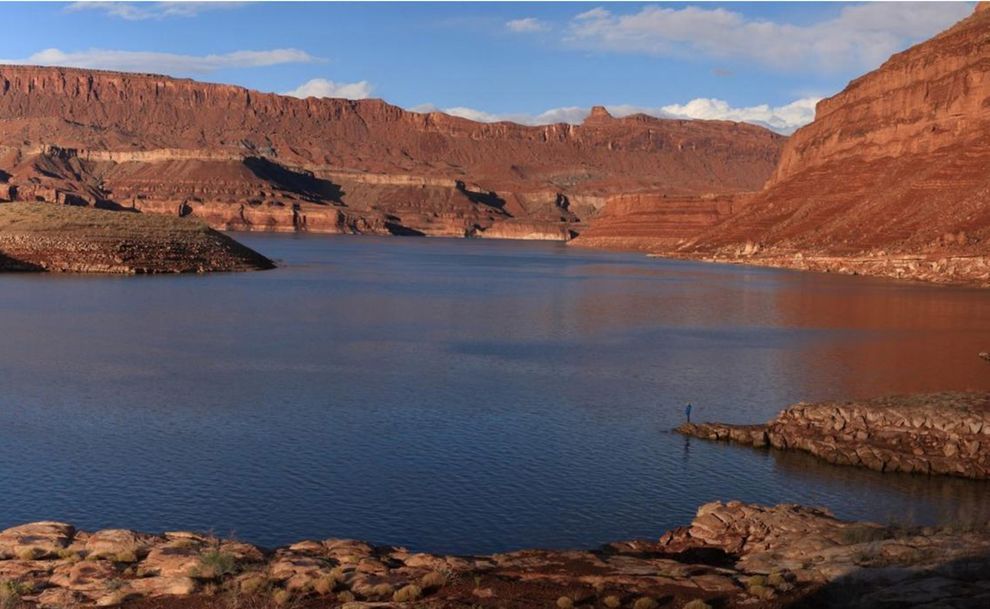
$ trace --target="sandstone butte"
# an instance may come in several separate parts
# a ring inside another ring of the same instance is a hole
[[[761,447],[804,451],[833,464],[859,466],[878,471],[949,475],[982,480],[990,480],[990,393],[940,393],[887,397],[837,403],[797,404],[781,412],[777,418],[765,425],[731,425],[719,423],[684,424],[677,429],[681,433],[706,439],[731,441]]]
[[[434,555],[343,539],[309,540],[272,550],[184,531],[152,535],[127,530],[79,531],[64,522],[37,522],[0,531],[0,599],[6,608],[19,606],[53,608],[121,605],[138,608],[400,607],[461,608],[656,608],[829,607],[922,607],[985,608],[990,601],[990,533],[984,527],[916,528],[841,521],[825,511],[792,505],[765,507],[732,502],[702,505],[692,523],[655,539],[613,543],[592,551],[529,550],[484,556]]]
[[[879,68],[849,83],[843,91],[818,103],[815,120],[792,135],[784,145],[779,164],[763,190],[758,194],[700,198],[673,197],[665,193],[625,193],[609,199],[602,214],[574,243],[579,245],[638,249],[658,254],[805,269],[990,285],[990,107],[990,3],[979,3],[973,14],[941,34],[892,57]]]
[[[274,268],[271,261],[200,222],[166,216],[28,203],[7,203],[0,206],[0,271],[94,272],[124,274],[177,273],[260,270]]]
[[[784,137],[757,126],[723,121],[662,120],[642,115],[617,118],[597,107],[582,125],[558,124],[532,127],[509,123],[482,124],[444,114],[410,112],[378,100],[302,99],[160,76],[48,67],[0,66],[0,200],[46,201],[197,217],[217,229],[552,239],[567,240],[597,214],[609,194],[648,191],[678,196],[722,195],[759,189],[776,167]]]

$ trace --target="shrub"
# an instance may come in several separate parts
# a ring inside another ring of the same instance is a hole
[[[17,558],[21,560],[35,560],[40,558],[46,554],[41,548],[33,547],[26,547],[28,548],[23,548],[17,551]]]
[[[637,599],[633,605],[633,609],[656,609],[660,604],[654,599],[650,597],[642,597]]]
[[[216,550],[212,550],[201,555],[199,559],[199,564],[195,566],[189,576],[199,579],[216,580],[232,574],[236,573],[237,569],[236,559],[232,554],[221,552]]]
[[[338,583],[337,579],[332,574],[318,579],[313,582],[313,589],[319,596],[325,596],[334,591]]]
[[[269,585],[267,578],[261,575],[255,575],[246,577],[238,583],[238,593],[245,595],[253,595],[258,593]]]
[[[114,561],[120,563],[133,563],[138,562],[139,558],[134,551],[123,551],[116,554],[113,558]]]
[[[700,599],[693,599],[683,606],[683,609],[712,609],[712,606],[706,602]]]
[[[775,572],[770,574],[767,578],[767,583],[771,586],[778,588],[788,582],[784,574],[777,572]]]
[[[393,601],[398,602],[410,602],[418,600],[422,595],[423,591],[422,588],[414,584],[409,584],[394,592],[393,597]]]
[[[438,589],[444,587],[448,581],[448,576],[440,571],[433,571],[426,574],[421,578],[420,582],[423,587],[428,590]]]
[[[603,604],[610,609],[618,609],[621,605],[621,600],[618,596],[614,595],[608,595],[603,600]]]
[[[750,588],[757,586],[766,586],[768,582],[766,577],[762,575],[754,575],[749,577],[744,580],[747,587]]]
[[[273,592],[272,597],[272,601],[276,606],[283,607],[289,604],[292,599],[292,594],[288,590],[282,589],[278,589]]]
[[[891,531],[887,528],[865,525],[854,525],[844,528],[841,535],[842,542],[849,545],[880,541],[890,539],[893,535]]]
[[[767,600],[773,597],[774,593],[773,589],[764,585],[751,585],[748,589],[749,594],[755,597],[763,600]]]
[[[347,603],[355,601],[355,595],[351,592],[346,590],[337,594],[337,600],[342,602]]]
[[[31,592],[30,586],[18,582],[7,580],[0,580],[0,609],[14,609],[19,608],[22,604],[22,596]]]
[[[566,596],[560,596],[556,602],[556,606],[560,609],[573,609],[574,605],[574,601],[570,597]]]
[[[370,589],[370,595],[379,598],[386,598],[391,597],[394,591],[394,587],[391,584],[385,583],[381,583],[374,586]]]

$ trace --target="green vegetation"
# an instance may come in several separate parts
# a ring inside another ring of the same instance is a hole
[[[33,591],[29,585],[10,580],[0,580],[0,609],[16,609],[22,606],[22,596],[29,594]]]
[[[197,566],[193,568],[190,576],[197,579],[213,580],[217,580],[229,575],[234,575],[237,571],[237,564],[236,557],[231,554],[216,550],[212,550],[201,555]]]

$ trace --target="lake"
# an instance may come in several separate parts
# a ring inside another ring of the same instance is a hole
[[[843,517],[928,523],[987,514],[988,483],[878,473],[826,465],[808,457],[692,440],[670,433],[691,401],[695,420],[762,423],[791,402],[946,389],[990,389],[990,368],[976,353],[990,349],[990,292],[829,275],[664,260],[536,242],[241,234],[235,237],[280,262],[280,269],[261,273],[147,277],[0,275],[0,528],[41,519],[67,520],[83,528],[122,527],[153,531],[184,529],[209,530],[271,547],[305,538],[349,537],[437,552],[478,553],[531,547],[584,548],[615,540],[652,536],[689,522],[699,504],[717,499],[824,506]]]

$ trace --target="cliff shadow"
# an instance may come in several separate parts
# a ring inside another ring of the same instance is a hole
[[[0,252],[0,272],[40,272],[45,270],[38,265],[13,258],[1,251]]]
[[[472,203],[486,206],[506,215],[512,215],[505,209],[506,201],[494,192],[481,192],[468,190],[463,182],[458,180],[456,183],[457,190],[464,194]]]
[[[0,183],[5,183],[9,181],[11,177],[12,177],[10,173],[7,172],[2,169],[0,169]]]
[[[425,233],[421,231],[405,226],[396,217],[389,216],[386,220],[385,227],[391,235],[396,236],[425,237]]]
[[[871,556],[871,548],[867,545],[859,558],[864,566],[847,575],[836,579],[786,605],[784,609],[813,609],[832,608],[855,609],[926,607],[951,607],[955,609],[984,609],[990,605],[990,552],[975,554],[920,568],[909,557],[893,562],[885,561],[882,556]],[[917,557],[920,563],[930,562],[933,557],[921,551]]]
[[[341,186],[325,179],[319,178],[308,172],[295,171],[262,157],[248,157],[243,160],[244,165],[257,177],[271,183],[278,188],[317,202],[328,202],[338,205],[344,205],[343,200],[344,192]]]

